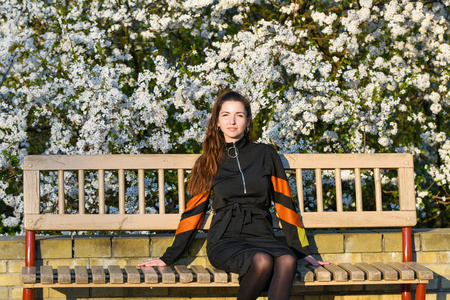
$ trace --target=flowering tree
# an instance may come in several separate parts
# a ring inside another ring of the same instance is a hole
[[[237,90],[252,100],[256,140],[274,145],[281,153],[347,153],[406,152],[415,155],[417,204],[421,226],[450,226],[450,123],[448,118],[450,95],[450,22],[449,0],[423,1],[394,0],[390,1],[223,0],[153,1],[146,0],[50,1],[27,1],[1,0],[0,5],[0,134],[0,201],[2,234],[20,233],[23,208],[21,171],[24,157],[29,154],[179,153],[200,153],[209,109],[217,94],[225,87]],[[54,196],[56,174],[43,174],[42,195],[47,201],[43,209],[54,210],[57,202]],[[134,212],[136,198],[136,174],[127,173],[127,211]],[[87,174],[86,191],[89,204],[95,204],[97,183],[94,174]],[[109,195],[114,199],[117,182],[115,174],[108,174],[106,184]],[[74,200],[76,175],[69,175],[66,195]],[[151,187],[156,184],[153,174],[147,174],[148,198],[152,198]],[[397,183],[384,173],[383,184],[395,187]],[[387,201],[385,209],[396,209],[396,203]],[[329,195],[327,209],[333,209],[333,195]],[[116,213],[115,202],[110,200],[108,210]],[[346,194],[348,209],[352,209],[352,198]],[[76,199],[67,209],[76,211]],[[313,194],[313,188],[306,187],[305,192]],[[158,208],[149,205],[150,212]]]

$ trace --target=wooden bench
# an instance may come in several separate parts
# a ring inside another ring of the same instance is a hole
[[[146,155],[29,156],[24,160],[24,221],[26,232],[26,259],[22,274],[24,289],[24,299],[34,299],[34,289],[46,287],[62,288],[89,287],[238,287],[237,274],[229,274],[208,266],[186,266],[137,268],[133,266],[127,266],[123,269],[118,266],[92,266],[88,268],[81,266],[71,269],[66,265],[54,269],[50,266],[35,267],[35,231],[146,231],[175,230],[185,206],[185,172],[191,169],[198,155],[168,154]],[[402,299],[411,299],[411,285],[416,284],[416,299],[425,299],[426,285],[434,274],[423,266],[412,261],[412,239],[411,228],[416,222],[413,158],[408,154],[287,154],[281,157],[289,177],[296,186],[294,197],[298,203],[304,225],[307,229],[316,228],[402,228],[403,250],[402,261],[384,261],[368,263],[362,262],[354,264],[334,262],[330,265],[316,268],[300,266],[293,286],[362,285],[402,284]],[[53,172],[57,178],[57,210],[49,214],[42,212],[40,195],[41,173]],[[98,213],[90,214],[85,210],[85,178],[87,172],[94,173],[98,181]],[[117,192],[118,214],[108,214],[105,210],[105,202],[108,198],[105,192],[105,172],[113,171],[117,176],[118,188]],[[159,211],[155,214],[146,213],[146,189],[144,179],[150,171],[157,176]],[[136,213],[127,214],[125,205],[126,175],[130,171],[136,174],[138,189],[138,205]],[[78,208],[72,208],[69,214],[64,192],[66,172],[73,172],[78,182]],[[166,200],[165,185],[168,172],[177,182],[179,212],[166,214]],[[348,187],[350,177],[354,192],[354,208],[349,209],[343,199],[343,193]],[[382,210],[385,196],[397,196],[399,208],[393,211]],[[315,193],[314,211],[310,211],[310,204],[304,196],[304,187],[314,186]],[[394,174],[396,178],[391,180],[390,191],[385,193],[383,179]],[[368,185],[373,191],[370,202],[365,199]],[[333,209],[328,209],[326,197],[333,197]],[[211,219],[208,215],[202,228],[207,230]],[[332,185],[332,193],[327,191]]]

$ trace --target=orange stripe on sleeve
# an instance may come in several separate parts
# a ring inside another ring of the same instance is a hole
[[[287,181],[283,179],[272,176],[271,179],[275,192],[281,193],[285,195],[286,196],[291,198],[291,190],[289,185]]]
[[[186,206],[186,210],[189,210],[197,206],[207,200],[210,190],[208,189],[190,199],[187,204]]]
[[[179,224],[175,233],[175,235],[191,230],[200,228],[200,226],[202,223],[204,218],[204,214],[202,213],[181,220]]]
[[[278,217],[286,222],[296,226],[300,228],[303,228],[299,215],[294,211],[278,203],[275,203],[275,208],[278,214]]]

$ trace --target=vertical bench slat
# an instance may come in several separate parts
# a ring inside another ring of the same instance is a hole
[[[336,168],[335,171],[335,177],[336,195],[336,208],[338,212],[342,212],[343,210],[342,188],[341,170],[342,169]]]
[[[304,212],[304,207],[303,188],[303,184],[302,169],[296,169],[296,180],[297,190],[297,194],[299,205],[300,213]]]
[[[107,267],[109,274],[109,279],[110,283],[115,284],[122,284],[124,281],[123,274],[121,268],[117,265],[110,265]]]
[[[127,283],[135,284],[139,284],[141,282],[140,278],[140,274],[136,267],[132,265],[129,265],[125,266],[125,271],[127,275]]]
[[[363,211],[362,196],[362,188],[361,183],[362,185],[361,178],[361,172],[360,168],[355,168],[354,171],[355,183],[355,187],[356,207],[356,211]]]
[[[141,269],[144,275],[144,282],[147,283],[158,283],[158,275],[154,268],[152,267],[141,267]]]
[[[355,266],[349,263],[342,263],[338,265],[340,267],[348,272],[350,276],[350,280],[353,281],[364,281],[365,277],[364,272]]]
[[[39,176],[40,172],[38,171],[24,171],[23,174],[24,180],[24,184],[23,188],[24,192],[24,215],[33,214],[39,214],[40,210],[40,180]]]
[[[162,279],[162,283],[175,283],[176,279],[175,273],[173,271],[169,266],[160,266],[158,267],[157,268],[160,273],[161,273]]]
[[[139,169],[138,172],[138,182],[139,208],[139,214],[145,214],[145,178],[144,171],[143,169]]]
[[[84,170],[78,170],[78,184],[79,204],[79,214],[85,214],[85,189],[84,187],[85,183]]]
[[[398,272],[384,263],[380,262],[373,262],[372,264],[373,266],[381,271],[383,275],[383,279],[386,280],[390,281],[394,281],[398,280]]]
[[[62,170],[58,170],[58,213],[60,214],[64,214],[65,212],[65,202],[64,183],[64,171]]]
[[[185,196],[184,177],[184,170],[182,169],[178,169],[178,189],[179,207],[179,213],[181,214],[184,212],[185,208]]]
[[[344,282],[348,281],[348,274],[346,271],[335,264],[331,263],[331,264],[322,266],[325,268],[325,269],[332,273],[333,277],[333,280],[339,282]]]
[[[402,210],[416,210],[415,203],[415,198],[414,175],[414,170],[412,167],[404,168],[399,168],[398,171],[399,196],[400,208]]]
[[[71,282],[71,272],[69,266],[58,266],[57,268],[57,272],[58,276],[57,276],[59,285],[60,284],[70,284]]]
[[[92,282],[95,284],[102,284],[106,283],[106,276],[105,271],[103,266],[93,266],[91,267],[92,277]]]
[[[215,268],[211,266],[207,268],[211,271],[212,275],[213,274],[215,284],[216,283],[227,283],[228,281],[228,275],[225,271],[218,269]]]
[[[316,188],[317,208],[317,212],[323,212],[323,195],[322,176],[322,171],[320,168],[316,168],[315,170],[316,180]]]
[[[99,205],[99,214],[104,214],[105,212],[105,188],[104,171],[105,170],[102,169],[98,170],[98,185]]]
[[[210,283],[211,281],[211,277],[210,273],[206,270],[206,268],[200,265],[192,265],[191,267],[192,271],[196,274],[198,283]]]
[[[398,262],[391,262],[386,264],[391,267],[399,273],[401,281],[402,280],[414,280],[415,278],[415,271],[408,267],[408,266]]]
[[[165,214],[165,187],[164,174],[164,170],[162,169],[158,169],[158,179],[159,197],[159,214]]]
[[[118,172],[119,191],[119,214],[125,214],[125,180],[124,169],[119,169]]]
[[[363,271],[366,275],[367,280],[372,281],[381,281],[381,272],[376,268],[367,263],[363,262],[358,262],[360,263],[356,263],[355,266]]]
[[[88,276],[87,267],[85,266],[76,266],[74,267],[75,275],[75,283],[78,284],[87,284],[88,282]]]
[[[179,282],[182,283],[189,283],[193,281],[193,273],[184,265],[175,265],[174,267],[179,276]]]
[[[382,211],[382,191],[381,182],[380,169],[378,168],[374,168],[374,172],[375,190],[375,195],[376,207],[376,211]]]

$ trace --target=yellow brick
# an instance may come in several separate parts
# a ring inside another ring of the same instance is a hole
[[[170,294],[171,296],[180,297],[184,297],[189,298],[197,296],[197,297],[204,296],[208,296],[208,288],[202,287],[198,287],[200,288],[171,288],[170,290]]]
[[[24,259],[25,255],[25,242],[23,237],[0,237],[0,259]]]
[[[48,288],[49,298],[85,298],[89,297],[89,288],[60,288],[56,289],[52,288]]]
[[[401,298],[402,298],[400,294],[382,294],[380,300],[401,300]]]
[[[13,260],[8,262],[8,273],[21,273],[22,271],[22,267],[25,266],[25,262],[22,260]]]
[[[333,233],[331,234],[316,234],[313,236],[313,240],[310,245],[311,251],[314,253],[324,254],[325,253],[344,253],[344,236],[341,234],[337,234]]]
[[[165,253],[166,249],[172,245],[174,238],[174,236],[155,236],[151,237],[150,252],[150,254],[152,258],[158,258],[162,256]]]
[[[428,232],[421,232],[420,236],[421,236],[422,251],[450,251],[450,231],[447,229],[436,229]]]
[[[443,277],[441,282],[442,284],[442,289],[446,289],[450,290],[450,276],[446,277]]]
[[[385,252],[401,252],[402,250],[402,233],[400,232],[393,232],[391,233],[383,233],[383,237],[384,249]]]
[[[357,253],[360,252],[382,252],[382,233],[345,233],[345,252]]]
[[[363,261],[368,263],[375,262],[400,262],[402,258],[402,254],[398,252],[393,252],[395,253],[363,253]]]
[[[379,300],[379,296],[377,295],[343,295],[342,298],[342,300]]]
[[[325,287],[326,292],[332,294],[332,293],[336,293],[343,292],[341,293],[351,292],[353,293],[358,292],[362,292],[364,287],[361,285],[344,285],[342,286],[329,286]]]
[[[399,284],[383,284],[385,285],[379,284],[381,285],[367,285],[365,288],[366,291],[377,292],[382,293],[389,292],[396,293],[394,292],[400,293],[401,291],[401,285]]]
[[[150,241],[148,237],[136,236],[134,237],[114,237],[112,240],[112,249],[113,257],[148,257],[150,254]]]
[[[445,296],[443,297],[438,297],[438,294],[430,293],[427,292],[425,298],[427,300],[439,300],[437,299],[441,300],[439,299],[445,300]]]
[[[90,237],[78,237],[74,238],[74,257],[78,258],[89,257],[111,257],[111,241],[110,237],[96,237],[98,236],[93,237],[89,236]]]
[[[437,263],[438,256],[438,252],[417,252],[416,255],[416,260],[418,263],[427,264],[433,263]]]
[[[446,264],[425,264],[425,266],[434,272],[443,277],[447,277],[450,276],[450,263]],[[436,277],[436,274],[435,275]]]
[[[42,261],[44,262],[41,263],[46,266],[51,266],[56,269],[59,266],[69,266],[70,268],[74,268],[74,266],[87,266],[87,259],[50,259]]]
[[[9,289],[7,288],[0,288],[0,299],[9,299]]]
[[[11,299],[13,300],[18,299],[22,299],[23,297],[23,288],[13,287],[15,288],[11,288]]]
[[[304,300],[331,300],[340,299],[340,296],[334,295],[306,295],[302,298],[304,298]],[[309,290],[309,287],[308,288]]]
[[[3,261],[0,261],[0,273],[6,273],[7,271],[6,265],[6,261],[5,260],[1,260]]]
[[[188,265],[188,266],[192,265],[196,265],[207,266],[207,258],[205,257],[198,257],[194,258],[190,257],[191,258],[182,258],[177,261],[176,264],[183,265]]]
[[[48,237],[40,237],[36,239],[37,241],[36,257],[39,257],[44,259],[49,258],[72,258],[72,238],[69,236],[50,236]]]
[[[322,260],[324,261],[328,261],[336,264],[343,263],[351,263],[353,264],[357,262],[361,262],[362,260],[362,254],[358,253],[344,253],[342,254],[326,254],[322,255]]]
[[[216,287],[212,287],[208,289],[211,296],[215,296],[228,297],[237,296],[238,291],[239,287],[230,287],[226,288]]]
[[[117,265],[123,268],[128,264],[127,260],[123,258],[91,258],[89,262],[89,265],[90,267],[95,266],[104,266],[105,268],[110,265]]]
[[[450,263],[450,251],[446,251],[448,252],[439,252],[438,255],[438,262],[441,263]]]
[[[0,286],[5,286],[3,287],[12,286],[21,286],[22,284],[21,278],[21,274],[17,274],[11,275],[2,274],[1,276],[0,274]]]
[[[206,250],[206,239],[202,239],[198,238],[199,239],[195,239],[190,247],[189,251],[189,255],[192,256],[196,257],[199,256],[205,256],[207,255]]]

